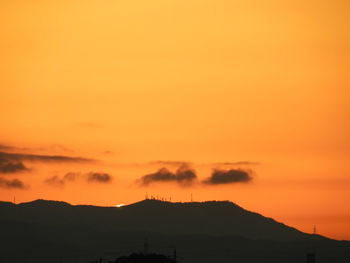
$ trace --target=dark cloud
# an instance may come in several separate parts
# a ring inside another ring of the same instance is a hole
[[[140,180],[142,185],[147,185],[153,182],[158,181],[174,181],[175,179],[175,175],[170,171],[166,168],[162,168],[157,171],[157,172],[143,176]]]
[[[197,177],[195,171],[187,166],[188,165],[181,165],[177,170],[175,174],[176,178],[176,181],[186,185],[191,184]]]
[[[87,174],[87,180],[90,182],[95,182],[108,183],[112,180],[111,176],[107,173],[102,173],[92,172]]]
[[[0,158],[0,173],[14,173],[27,171],[29,170],[22,162],[16,161],[11,161],[3,159]]]
[[[0,160],[19,161],[32,161],[53,162],[90,162],[95,160],[91,159],[90,159],[78,157],[62,156],[58,155],[46,155],[28,154],[14,153],[0,152]]]
[[[193,182],[197,177],[195,171],[187,166],[188,165],[182,165],[181,167],[177,169],[175,173],[171,172],[171,171],[164,167],[158,170],[157,172],[143,176],[139,181],[140,185],[146,186],[152,183],[157,182],[176,182],[183,186],[187,186],[192,184]]]
[[[25,184],[21,181],[17,179],[13,179],[9,180],[8,179],[0,178],[0,186],[1,188],[14,189],[24,189],[26,188]]]
[[[225,184],[240,183],[244,183],[248,182],[252,180],[251,171],[247,171],[239,169],[222,170],[216,169],[212,172],[211,176],[203,181],[204,184],[214,185]]]

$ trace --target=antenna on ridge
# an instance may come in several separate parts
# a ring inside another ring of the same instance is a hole
[[[316,233],[316,225],[314,225],[313,230],[313,235],[316,235],[317,231]]]
[[[191,202],[193,202],[193,194],[191,192]]]

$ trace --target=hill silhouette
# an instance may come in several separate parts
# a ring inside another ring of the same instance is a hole
[[[62,225],[80,224],[92,226],[97,226],[102,225],[110,228],[114,230],[133,231],[142,231],[176,235],[200,234],[217,236],[228,235],[239,236],[254,239],[258,239],[284,241],[293,241],[315,239],[321,239],[324,237],[307,234],[285,225],[274,220],[246,210],[231,202],[225,201],[192,202],[188,203],[174,203],[156,200],[147,199],[137,203],[118,208],[110,207],[82,206],[83,205],[73,206],[64,202],[38,200],[17,205],[2,203],[0,207],[4,212],[0,219],[6,219],[16,220],[20,217],[26,218],[26,222]],[[7,211],[3,210],[7,207]]]
[[[145,200],[129,205],[121,207],[102,207],[83,205],[74,206],[64,202],[38,200],[26,203],[16,204],[0,201],[0,245],[1,249],[0,262],[59,262],[60,257],[64,258],[64,262],[84,262],[93,258],[105,257],[111,259],[142,250],[144,237],[150,238],[150,247],[156,252],[166,253],[170,251],[169,247],[177,246],[179,253],[179,262],[211,262],[215,261],[230,262],[234,258],[243,262],[304,262],[306,253],[317,246],[319,251],[317,257],[319,262],[350,262],[350,247],[349,242],[342,242],[333,240],[317,235],[308,234],[253,212],[248,211],[229,201],[217,201],[182,203],[174,203],[155,200]]]
[[[143,216],[142,222],[134,222],[135,226],[137,224],[142,228],[149,231],[156,229],[161,233],[174,234],[204,234],[217,236],[228,235],[238,236],[255,239],[290,241],[314,239],[321,239],[325,237],[307,234],[278,222],[272,219],[253,212],[248,211],[237,205],[228,201],[212,201],[202,202],[174,203],[155,200],[143,200],[143,201],[130,205],[124,208],[125,213],[132,218],[139,216]]]

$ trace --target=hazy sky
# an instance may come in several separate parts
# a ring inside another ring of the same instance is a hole
[[[294,1],[170,0],[51,1],[1,0],[0,5],[0,153],[0,200],[17,200],[21,202],[39,198],[61,200],[77,204],[115,205],[143,199],[146,193],[188,202],[192,192],[195,200],[228,199],[248,209],[253,210],[308,232],[317,224],[320,233],[336,238],[350,239],[350,166],[350,84],[350,2],[345,0]],[[98,160],[56,159],[52,155],[79,157]],[[142,184],[142,175],[153,182]],[[4,153],[23,153],[28,155],[9,155]]]

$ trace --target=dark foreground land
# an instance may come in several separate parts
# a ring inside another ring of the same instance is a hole
[[[317,263],[350,263],[350,242],[333,240],[317,235],[310,235],[255,213],[250,212],[230,202],[176,203],[172,203],[153,200],[145,200],[135,204],[119,208],[110,207],[74,206],[61,202],[38,200],[33,202],[16,205],[11,203],[0,202],[0,263],[54,262],[81,263],[97,260],[101,258],[106,262],[114,260],[118,257],[144,251],[145,239],[150,253],[156,252],[171,257],[176,247],[178,263],[220,262],[224,263],[229,262],[248,263],[252,262],[289,263],[306,262],[306,254],[315,251]]]

